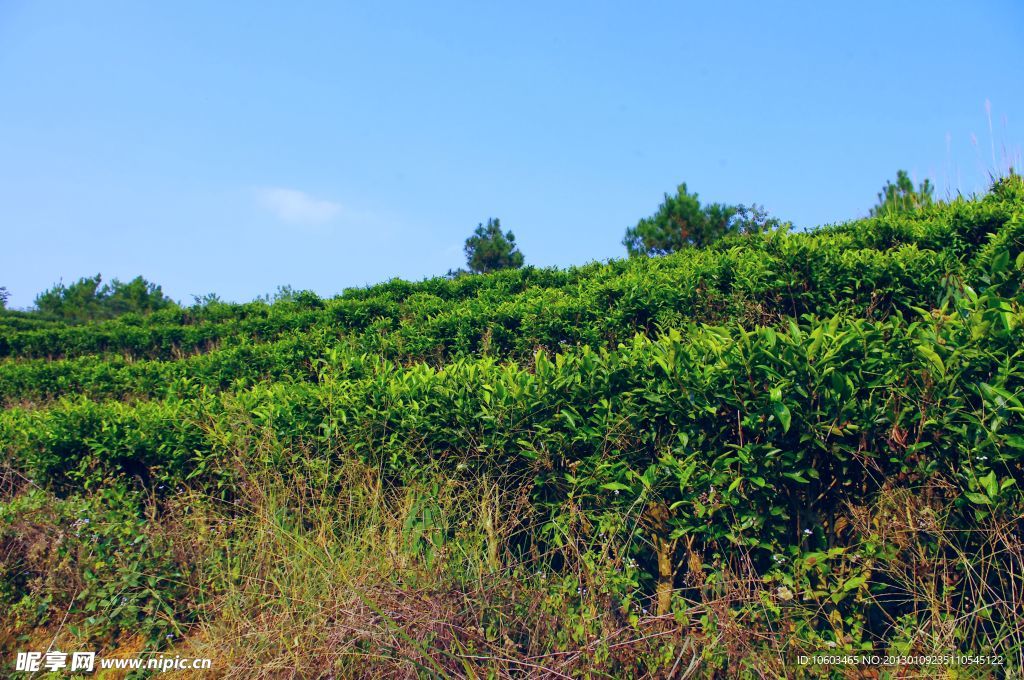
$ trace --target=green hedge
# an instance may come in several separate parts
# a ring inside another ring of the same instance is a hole
[[[278,455],[306,455],[310,447],[322,455],[359,456],[387,464],[398,478],[429,460],[494,467],[537,466],[538,498],[582,497],[596,509],[614,506],[609,490],[619,490],[622,504],[655,490],[670,503],[682,503],[676,528],[700,534],[707,521],[695,499],[717,488],[719,511],[749,508],[751,524],[743,539],[768,549],[805,542],[797,528],[822,525],[822,508],[839,508],[845,500],[870,497],[871,490],[894,479],[919,480],[937,471],[954,472],[967,485],[994,470],[999,478],[1020,481],[1023,440],[1020,398],[1024,385],[1022,316],[1019,302],[983,297],[944,314],[876,321],[845,317],[809,318],[784,330],[691,326],[651,342],[639,336],[613,350],[574,349],[556,356],[539,351],[529,367],[484,358],[456,360],[439,370],[420,363],[402,367],[375,357],[335,353],[320,382],[265,384],[236,392],[134,404],[66,399],[45,410],[7,410],[0,419],[7,459],[35,483],[65,492],[100,485],[119,475],[141,478],[152,486],[172,487],[191,477],[202,482],[231,452],[260,449],[256,442],[270,431],[280,445]]]

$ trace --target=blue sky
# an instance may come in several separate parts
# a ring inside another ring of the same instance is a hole
[[[106,278],[144,275],[179,301],[210,292],[245,301],[287,284],[325,294],[398,276],[415,280],[463,265],[462,243],[477,224],[494,215],[514,231],[529,264],[565,266],[623,256],[622,234],[683,180],[706,201],[758,203],[802,228],[864,215],[884,182],[900,168],[933,180],[941,193],[982,189],[988,171],[1005,167],[1024,142],[1024,3],[1014,0],[961,2],[383,3],[297,2],[257,3],[0,1],[0,282],[12,292],[11,306],[24,307],[52,284],[102,272]]]

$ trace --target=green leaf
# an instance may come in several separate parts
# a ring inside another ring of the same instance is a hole
[[[945,374],[945,369],[944,364],[938,354],[931,348],[923,344],[917,346],[916,350],[918,355],[931,363],[933,367],[937,370],[939,375],[944,376]]]
[[[995,498],[999,492],[999,486],[997,477],[994,471],[990,471],[989,474],[979,480],[983,486],[989,498]]]
[[[791,414],[787,406],[780,401],[775,401],[773,405],[774,414],[782,426],[784,432],[788,432],[791,422]]]
[[[686,486],[696,469],[697,463],[694,461],[682,469],[678,477],[680,488],[681,490]]]
[[[821,327],[817,327],[811,333],[812,340],[807,350],[807,356],[809,361],[813,361],[821,347],[824,336],[824,329]]]
[[[857,588],[863,585],[866,581],[866,575],[859,575],[861,576],[856,576],[849,579],[843,584],[843,591],[848,592]]]

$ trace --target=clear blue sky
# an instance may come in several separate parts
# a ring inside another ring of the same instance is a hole
[[[479,221],[495,216],[514,231],[529,264],[565,266],[623,256],[622,234],[683,180],[706,201],[757,202],[802,228],[864,215],[884,181],[901,168],[933,178],[940,192],[974,191],[1024,143],[1024,3],[1014,0],[883,2],[448,3],[34,1],[0,0],[0,283],[12,292],[11,306],[26,307],[43,288],[99,272],[124,279],[143,274],[179,301],[213,291],[226,299],[247,300],[286,284],[327,294],[397,276],[415,280],[463,265],[462,243]],[[993,134],[989,134],[985,100],[991,102]]]

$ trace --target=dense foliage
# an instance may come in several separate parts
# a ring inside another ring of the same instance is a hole
[[[113,278],[111,283],[101,285],[102,279],[98,273],[95,277],[85,277],[68,286],[60,283],[36,297],[35,308],[42,316],[71,322],[111,318],[130,313],[143,314],[174,306],[174,302],[164,295],[160,286],[147,281],[140,276],[126,283]]]
[[[508,609],[453,646],[465,663],[501,629],[505,656],[542,644],[509,621],[556,613],[574,623],[550,629],[544,652],[587,649],[590,666],[609,676],[639,675],[671,665],[689,634],[720,640],[733,622],[763,642],[784,635],[786,650],[930,654],[934,645],[1020,664],[1021,521],[1024,516],[1024,184],[1011,175],[982,199],[930,205],[812,231],[750,230],[663,258],[639,258],[566,270],[510,269],[485,276],[390,282],[325,300],[308,293],[243,305],[213,303],[75,325],[15,316],[0,317],[0,448],[0,606],[12,614],[5,634],[21,634],[68,616],[80,636],[110,641],[141,630],[156,644],[237,597],[210,603],[260,556],[247,550],[236,514],[264,474],[327,495],[334,516],[352,499],[407,493],[395,553],[433,574],[459,554],[473,553],[512,583],[542,582],[543,605]],[[441,523],[454,487],[472,478],[509,492],[506,516],[485,495],[479,545],[468,543],[465,525]],[[307,499],[266,516],[295,533],[321,526]],[[741,674],[745,652],[709,644],[703,658],[710,673]],[[666,636],[661,647],[611,644],[607,626],[637,631],[632,639]],[[222,507],[221,535],[179,533]],[[218,581],[198,568],[213,558]],[[497,512],[510,529],[496,540]]]

